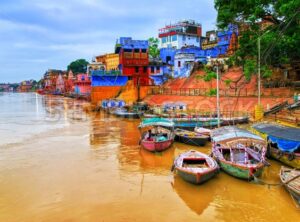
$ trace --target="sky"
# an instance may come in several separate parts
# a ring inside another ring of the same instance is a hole
[[[116,39],[120,37],[133,37],[133,39],[145,39],[158,36],[158,29],[182,19],[193,19],[202,24],[203,36],[207,30],[215,29],[216,19],[216,13],[213,0],[0,0],[0,82],[20,82],[24,80],[34,79],[39,80],[48,68],[65,70],[68,64],[76,59],[83,58],[90,62],[93,57],[100,54],[113,52]]]

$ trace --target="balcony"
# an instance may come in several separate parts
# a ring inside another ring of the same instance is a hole
[[[91,70],[91,75],[94,76],[116,76],[121,75],[121,71],[117,70],[106,71],[104,70],[93,70],[92,72]]]

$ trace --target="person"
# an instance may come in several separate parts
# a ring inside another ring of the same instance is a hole
[[[151,138],[151,129],[149,129],[147,135],[147,139],[150,140]]]

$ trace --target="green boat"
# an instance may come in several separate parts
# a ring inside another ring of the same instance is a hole
[[[254,179],[254,177],[259,177],[262,173],[264,167],[267,163],[265,160],[266,148],[266,144],[264,140],[260,137],[245,130],[235,127],[223,127],[213,130],[211,134],[212,142],[212,150],[213,156],[217,161],[221,169],[228,174],[241,179],[250,180]]]

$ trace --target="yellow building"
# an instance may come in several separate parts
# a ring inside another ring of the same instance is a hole
[[[98,62],[102,62],[105,66],[107,71],[116,70],[118,70],[119,62],[119,54],[111,53],[107,54],[98,56],[95,57],[97,63]]]

